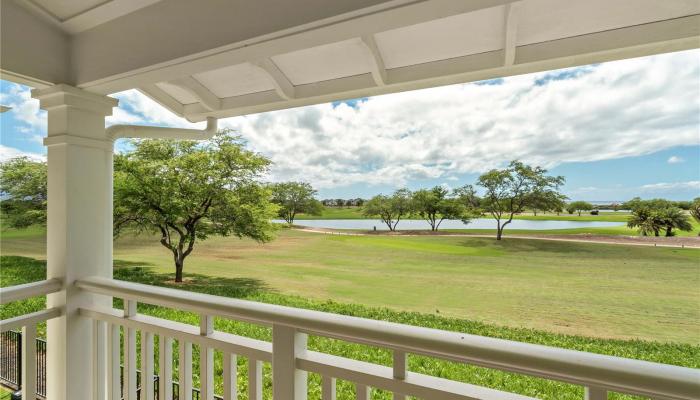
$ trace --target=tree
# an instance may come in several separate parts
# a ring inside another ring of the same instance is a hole
[[[17,157],[0,164],[0,193],[3,197],[0,207],[2,214],[3,223],[10,227],[17,228],[24,228],[36,224],[45,225],[47,213],[47,167],[45,162],[35,161],[25,157]]]
[[[577,212],[580,217],[582,213],[584,211],[589,211],[593,209],[593,205],[590,203],[583,201],[576,201],[569,203],[567,206],[567,210],[571,214],[573,214],[573,212]]]
[[[317,192],[309,183],[301,182],[285,182],[271,185],[272,194],[272,202],[279,206],[279,216],[283,218],[289,225],[293,224],[295,218],[298,213],[304,213],[312,215],[321,215],[324,206],[318,200],[314,198]]]
[[[666,237],[674,236],[674,229],[685,231],[692,231],[692,225],[689,216],[682,211],[675,203],[664,199],[641,200],[640,198],[635,198],[625,204],[631,208],[632,213],[627,224],[629,228],[637,228],[641,234],[645,236],[649,235],[660,236],[661,231],[664,231]]]
[[[700,223],[700,197],[696,198],[695,198],[691,204],[690,209],[690,214],[696,222]],[[700,233],[697,235],[700,236]]]
[[[411,192],[406,188],[395,191],[392,196],[378,195],[373,197],[364,204],[363,215],[370,217],[378,216],[388,227],[390,231],[395,231],[398,224],[403,216],[410,214],[412,205],[411,200]]]
[[[566,198],[567,197],[555,191],[547,190],[535,190],[530,196],[529,203],[534,215],[537,216],[538,210],[544,212],[552,210],[556,211],[564,208]]]
[[[507,168],[490,170],[479,177],[477,184],[486,190],[480,206],[497,221],[497,230],[496,239],[501,241],[503,232],[507,225],[511,223],[515,214],[523,212],[537,196],[553,196],[564,197],[557,191],[564,182],[564,178],[560,176],[546,176],[547,170],[540,167],[531,167],[519,161],[512,161]]]
[[[468,219],[466,215],[466,206],[455,196],[449,196],[449,191],[441,186],[436,186],[431,189],[422,189],[413,193],[412,200],[412,206],[413,210],[430,224],[432,231],[438,231],[440,224],[446,219]]]
[[[270,202],[271,191],[257,181],[271,163],[264,157],[244,149],[241,140],[224,132],[205,142],[162,140],[141,140],[133,142],[134,151],[115,156],[114,195],[115,199],[114,222],[117,237],[128,226],[139,232],[156,232],[160,234],[160,243],[172,252],[176,272],[175,281],[182,282],[185,257],[191,254],[197,240],[204,240],[213,235],[248,237],[260,242],[270,241],[274,228],[271,222],[277,211],[277,206]]]

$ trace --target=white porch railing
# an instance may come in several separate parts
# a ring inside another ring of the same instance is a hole
[[[200,365],[201,399],[212,400],[214,393],[214,349],[223,353],[224,399],[237,399],[236,356],[245,356],[249,360],[248,389],[250,399],[262,399],[262,363],[272,363],[273,395],[275,399],[305,399],[307,392],[307,372],[321,374],[323,399],[335,399],[336,378],[351,382],[356,386],[357,399],[369,399],[369,387],[394,392],[394,398],[414,397],[428,399],[531,399],[525,396],[407,371],[406,354],[415,354],[581,385],[585,388],[585,398],[591,400],[606,399],[609,391],[645,396],[657,399],[700,399],[700,370],[457,333],[234,299],[100,278],[88,278],[77,281],[76,286],[85,291],[124,299],[124,310],[80,309],[80,314],[95,321],[96,344],[107,346],[106,360],[97,360],[94,370],[97,393],[105,393],[108,399],[120,399],[120,352],[124,358],[124,399],[136,400],[136,332],[141,331],[141,359],[142,399],[153,399],[154,351],[154,335],[159,335],[159,395],[161,399],[172,399],[173,341],[179,341],[179,400],[191,399],[192,390],[192,345],[200,347]],[[308,334],[385,348],[393,351],[393,368],[308,350],[305,343]],[[272,343],[213,330],[213,316],[272,327]],[[137,301],[200,314],[200,327],[139,314],[135,311]],[[2,331],[22,326],[30,332],[39,321],[59,315],[57,310],[47,310],[2,322]],[[25,297],[17,293],[24,292],[32,296],[55,291],[56,285],[45,281],[20,289],[4,289],[0,295],[15,300]],[[120,330],[124,328],[124,348],[120,348]],[[28,347],[26,359],[31,360],[33,348]]]

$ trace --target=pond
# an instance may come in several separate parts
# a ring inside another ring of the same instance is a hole
[[[567,221],[545,220],[514,220],[505,229],[536,230],[542,230],[607,227],[621,226],[626,224],[622,222],[588,221]],[[317,228],[340,229],[373,230],[376,225],[376,230],[388,230],[388,228],[381,220],[369,219],[338,219],[334,220],[299,220],[295,221],[295,225]],[[496,229],[496,223],[494,219],[485,218],[473,219],[467,226],[459,220],[445,220],[440,224],[440,229]],[[396,228],[399,230],[429,230],[430,227],[427,221],[411,219],[412,220],[401,220]],[[274,220],[273,222],[280,223],[284,223],[284,220]]]

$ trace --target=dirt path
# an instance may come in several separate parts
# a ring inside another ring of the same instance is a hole
[[[507,234],[504,238],[528,239],[558,241],[627,245],[684,248],[700,248],[700,237],[651,237],[612,235],[581,234],[573,235],[541,234],[517,235],[519,234]],[[294,229],[301,231],[315,233],[335,235],[358,236],[371,236],[375,235],[398,236],[456,236],[487,238],[491,238],[495,235],[477,234],[469,234],[449,232],[413,231],[385,232],[383,231],[371,232],[362,231],[358,232],[351,232],[328,229],[299,227]]]

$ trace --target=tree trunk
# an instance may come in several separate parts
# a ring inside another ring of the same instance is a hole
[[[673,235],[672,229],[674,228],[670,227],[667,227],[666,230],[666,232],[665,236],[668,237],[672,237]]]
[[[496,239],[499,240],[503,239],[502,238],[503,226],[502,227],[500,223],[497,223],[497,235]]]
[[[180,257],[178,257],[175,262],[176,266],[176,275],[175,282],[180,283],[183,281],[183,275],[184,259]]]

